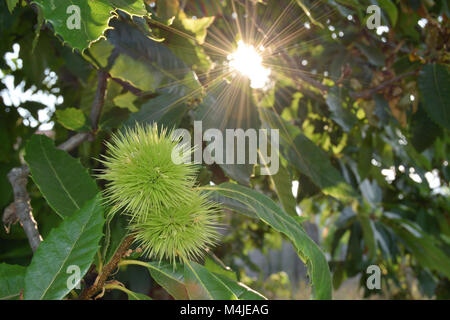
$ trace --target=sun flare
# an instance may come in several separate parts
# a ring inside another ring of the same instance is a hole
[[[271,71],[270,69],[263,66],[263,60],[259,52],[264,50],[264,48],[260,46],[259,51],[252,45],[245,44],[243,41],[239,41],[237,49],[234,53],[230,54],[227,58],[229,61],[229,65],[232,69],[237,71],[241,74],[249,78],[251,83],[251,87],[255,89],[259,89],[263,88],[268,84]]]

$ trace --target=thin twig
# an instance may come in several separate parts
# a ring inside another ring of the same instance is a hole
[[[34,253],[42,240],[42,238],[39,233],[37,225],[32,213],[32,209],[30,205],[30,199],[26,188],[28,180],[29,169],[26,165],[21,167],[14,168],[9,172],[7,176],[13,188],[14,198],[14,203],[16,216],[20,221],[29,241],[30,247]]]
[[[57,148],[61,150],[68,152],[74,149],[80,145],[82,143],[87,140],[91,137],[91,133],[87,132],[82,132],[84,133],[78,133],[73,136],[63,143],[58,146]]]
[[[359,99],[364,99],[369,98],[376,94],[379,91],[397,82],[406,77],[414,75],[418,72],[415,70],[397,76],[384,82],[377,86],[372,88],[357,92],[352,92],[351,91],[350,96],[355,99],[361,98]]]
[[[111,259],[103,268],[101,273],[97,277],[94,283],[91,287],[86,287],[80,295],[79,299],[82,300],[90,299],[94,294],[103,289],[104,284],[110,275],[117,267],[119,262],[133,242],[134,240],[134,236],[129,234],[123,241]]]
[[[106,71],[100,70],[98,72],[98,80],[97,89],[90,115],[91,123],[92,130],[95,135],[98,129],[98,125],[105,99],[107,86],[107,82],[109,75]]]
[[[111,77],[111,79],[119,84],[125,89],[132,93],[134,95],[140,97],[144,95],[144,92],[140,89],[125,81],[121,79],[117,78]]]

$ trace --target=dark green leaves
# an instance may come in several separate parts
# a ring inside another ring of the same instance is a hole
[[[350,185],[346,183],[339,171],[332,165],[326,153],[303,134],[300,131],[297,127],[293,126],[282,119],[276,113],[261,107],[260,112],[261,117],[264,121],[266,126],[272,128],[278,128],[280,131],[280,151],[289,163],[302,173],[308,176],[314,184],[321,188],[322,192],[344,201],[347,201],[357,196],[355,191]]]
[[[23,289],[24,279],[26,268],[22,266],[16,265],[10,265],[3,263],[0,266],[0,300],[18,299],[20,295],[21,290]]]
[[[197,109],[195,116],[195,120],[202,121],[202,127],[204,131],[213,128],[220,130],[225,138],[227,128],[240,128],[245,131],[251,128],[260,128],[260,123],[256,108],[253,102],[249,91],[242,88],[243,84],[248,85],[245,82],[241,83],[233,82],[229,84],[222,80],[221,82],[214,84],[214,89],[211,90],[208,96],[204,98],[203,102]],[[253,165],[246,162],[246,164],[238,164],[220,164],[221,167],[227,175],[236,181],[244,185],[249,185],[250,179],[253,169]],[[223,155],[230,153],[237,154],[237,144],[234,145],[235,150],[227,150],[226,142],[223,147]],[[225,99],[222,97],[230,97]]]
[[[7,6],[8,6],[8,10],[12,13],[12,12],[19,2],[19,0],[6,0]]]
[[[27,144],[25,159],[30,168],[33,180],[37,185],[43,195],[47,200],[51,207],[63,218],[69,216],[81,208],[86,201],[91,199],[98,193],[98,189],[94,181],[90,176],[85,168],[82,167],[79,161],[73,158],[65,152],[56,148],[53,143],[52,140],[43,135],[34,135]]]
[[[217,300],[238,300],[237,296],[216,276],[208,271],[207,269],[200,265],[193,262],[186,262],[184,268],[184,279],[189,297],[192,300],[206,299]]]
[[[397,21],[398,15],[398,11],[396,5],[390,0],[379,0],[377,1],[383,11],[383,12],[387,13],[390,22],[392,26],[395,26]]]
[[[178,300],[185,300],[189,299],[184,282],[184,268],[180,263],[175,266],[170,264],[158,263],[153,262],[148,264],[148,269],[153,279],[159,284],[173,297]]]
[[[355,125],[357,120],[355,116],[348,109],[343,107],[342,102],[343,98],[338,87],[333,87],[329,92],[326,101],[329,107],[331,113],[331,117],[336,123],[340,125],[345,132],[349,132]]]
[[[438,247],[438,242],[435,238],[425,233],[417,224],[402,218],[401,216],[395,213],[385,212],[383,218],[386,224],[393,229],[398,237],[403,241],[406,246],[414,255],[414,256],[422,266],[439,272],[446,276],[448,278],[450,278],[450,259],[448,255]]]
[[[229,183],[225,183],[215,187],[207,188],[215,191],[223,196],[234,199],[245,205],[257,215],[260,219],[288,237],[293,243],[298,251],[299,256],[307,265],[312,284],[314,287],[314,294],[317,299],[331,299],[331,277],[327,261],[323,252],[311,238],[306,233],[297,221],[282,210],[268,197],[258,192],[239,185]]]
[[[447,66],[436,64],[429,64],[424,67],[420,73],[418,81],[418,85],[422,95],[423,106],[428,113],[431,119],[444,128],[450,129],[450,74]]]
[[[104,41],[94,45],[92,52],[97,60],[100,58],[106,59],[105,53],[111,49],[113,44],[115,53],[119,53],[113,61],[110,72],[111,76],[121,79],[130,83],[144,91],[154,91],[160,88],[164,88],[168,91],[180,90],[184,91],[177,97],[180,98],[189,93],[189,90],[193,90],[199,88],[200,86],[192,71],[188,68],[186,64],[178,58],[163,44],[153,41],[140,31],[133,22],[118,21],[114,20],[110,23],[114,29],[107,31],[108,42]]]
[[[75,274],[73,270],[79,269],[79,273],[80,279],[85,275],[91,264],[98,249],[104,223],[103,210],[101,203],[101,197],[98,195],[70,217],[64,220],[59,227],[53,229],[49,235],[39,246],[26,273],[25,282],[24,299],[49,299],[54,300],[63,298],[77,285],[77,281],[71,281],[70,277]]]
[[[142,16],[147,14],[143,0],[109,0],[111,4],[114,8],[117,8],[122,10],[125,11],[131,15],[135,15]]]

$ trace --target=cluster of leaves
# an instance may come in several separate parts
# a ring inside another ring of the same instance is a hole
[[[403,297],[412,297],[405,274],[413,271],[423,293],[444,298],[450,291],[450,240],[448,191],[449,171],[448,166],[450,83],[448,46],[450,31],[446,1],[425,2],[384,0],[374,1],[254,1],[255,20],[243,24],[259,30],[269,30],[290,5],[290,18],[285,22],[301,21],[302,29],[293,43],[275,49],[268,59],[271,65],[288,67],[273,68],[273,85],[266,91],[252,94],[231,79],[229,83],[215,77],[226,56],[218,56],[214,48],[231,52],[218,35],[228,34],[230,25],[248,15],[242,1],[190,1],[182,7],[179,0],[156,1],[126,0],[78,1],[82,18],[80,30],[70,30],[66,27],[68,0],[52,1],[35,0],[33,5],[17,0],[0,0],[0,53],[2,57],[17,43],[20,47],[18,60],[0,59],[2,77],[12,76],[14,87],[61,96],[64,101],[52,115],[54,143],[44,135],[35,135],[40,112],[49,108],[37,102],[20,101],[19,105],[8,105],[0,98],[0,189],[0,208],[6,208],[14,199],[6,175],[12,168],[20,166],[22,157],[30,168],[33,181],[28,188],[34,215],[44,240],[33,256],[22,228],[18,224],[12,225],[9,234],[2,230],[0,236],[0,284],[0,298],[18,298],[22,291],[24,299],[61,299],[79,294],[79,290],[67,285],[67,267],[78,265],[84,286],[89,286],[88,277],[109,263],[125,237],[126,223],[121,218],[105,221],[99,186],[93,180],[92,171],[103,166],[99,161],[112,132],[137,122],[192,129],[194,120],[203,120],[203,128],[272,128],[280,131],[280,171],[274,176],[263,176],[251,165],[204,165],[197,181],[212,192],[212,198],[233,212],[241,213],[259,228],[252,241],[264,246],[266,233],[277,232],[290,241],[307,267],[316,298],[330,299],[332,286],[338,288],[345,278],[364,274],[367,266],[374,264],[382,266],[385,293],[399,289]],[[150,276],[174,298],[257,299],[264,297],[241,284],[236,274],[207,259],[203,265],[191,262],[176,266],[140,260],[139,250],[134,249],[130,257],[119,262],[125,275],[128,264],[136,264],[148,269]],[[96,93],[98,69],[108,73],[106,95],[98,125],[88,121]],[[382,21],[390,30],[381,37],[365,27],[367,6],[374,3],[382,7]],[[322,246],[329,256],[328,262],[321,248],[307,235],[301,224],[305,219],[319,222],[323,237]],[[54,147],[76,133],[89,133],[91,138],[69,154]],[[216,253],[227,263],[244,257],[245,252],[219,249]],[[104,288],[123,290],[131,300],[149,298],[110,282]],[[440,183],[440,189],[431,188],[427,181],[432,174]],[[224,246],[238,244],[242,240],[229,236]],[[297,196],[290,193],[293,180],[299,183]],[[223,100],[222,93],[227,90],[236,94],[229,100]],[[246,101],[245,112],[239,109],[239,101]],[[418,26],[419,19],[427,19],[426,27]],[[396,176],[387,180],[383,169]],[[49,76],[52,72],[58,76],[52,82]],[[241,228],[240,220],[230,228]],[[300,208],[305,218],[296,216]],[[231,35],[229,41],[234,43],[236,35]],[[1,81],[0,90],[7,87]]]

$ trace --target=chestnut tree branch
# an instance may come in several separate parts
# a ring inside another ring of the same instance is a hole
[[[107,81],[110,75],[106,71],[100,70],[98,72],[98,81],[96,93],[90,115],[91,123],[92,130],[95,135],[98,129],[98,125],[103,107],[105,99],[107,86]]]
[[[97,277],[93,285],[89,287],[84,288],[82,292],[79,297],[80,300],[86,300],[91,298],[95,294],[99,291],[103,289],[104,284],[112,272],[117,268],[118,264],[123,256],[124,256],[128,249],[134,241],[134,235],[129,235],[124,239],[119,247],[111,259],[103,268],[101,272]]]
[[[27,192],[27,185],[29,172],[29,168],[26,166],[21,166],[23,167],[14,168],[8,173],[7,177],[13,188],[15,213],[17,217],[20,221],[29,241],[30,247],[34,253],[42,240],[38,230],[37,224],[33,216],[29,196]]]

